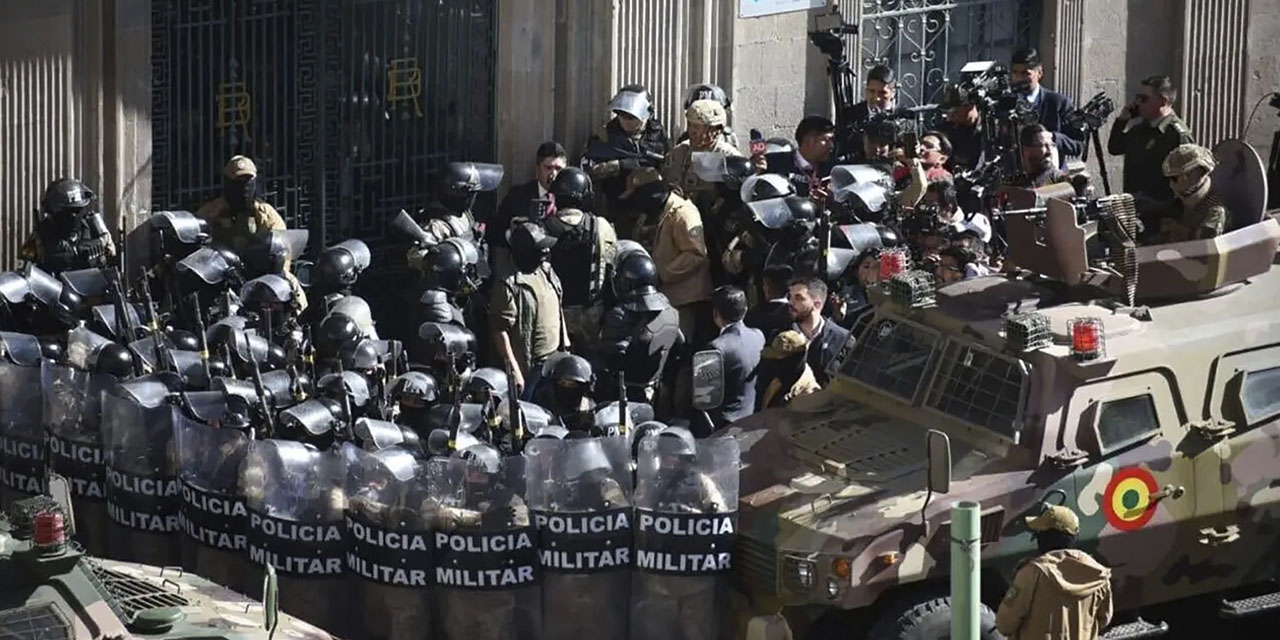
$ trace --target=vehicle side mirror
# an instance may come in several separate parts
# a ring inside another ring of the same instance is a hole
[[[930,429],[926,435],[928,469],[927,478],[927,489],[933,493],[945,493],[949,492],[952,470],[951,451],[948,437],[944,432]]]
[[[314,262],[309,260],[295,260],[292,264],[292,272],[303,288],[308,288],[311,286],[314,267]]]
[[[692,400],[694,409],[698,411],[706,411],[718,408],[722,405],[724,398],[724,365],[723,356],[718,350],[705,350],[694,353],[692,362],[693,394]]]

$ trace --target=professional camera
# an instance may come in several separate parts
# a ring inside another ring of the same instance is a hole
[[[827,71],[831,84],[836,120],[836,156],[842,156],[854,151],[853,141],[856,137],[856,131],[851,112],[858,99],[858,93],[855,87],[855,75],[845,51],[844,35],[857,35],[859,27],[845,23],[837,10],[833,7],[832,11],[814,16],[813,27],[808,34],[811,41],[828,59]]]
[[[960,71],[961,79],[957,87],[960,93],[966,96],[968,102],[978,107],[981,111],[999,114],[1011,114],[1031,111],[1028,104],[1026,109],[1021,108],[1026,102],[1021,91],[1012,83],[1008,69],[992,61],[967,63]]]
[[[1086,131],[1100,129],[1102,125],[1115,109],[1115,103],[1103,92],[1099,92],[1086,103],[1067,115],[1064,124],[1068,127]]]

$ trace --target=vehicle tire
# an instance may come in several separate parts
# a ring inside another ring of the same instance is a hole
[[[912,600],[902,602],[892,607],[874,623],[867,636],[867,640],[950,640],[952,611],[950,597],[938,597],[921,602]],[[995,629],[995,613],[985,605],[980,605],[980,640],[1005,640]]]

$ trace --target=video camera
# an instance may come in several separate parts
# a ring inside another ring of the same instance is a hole
[[[961,78],[957,85],[957,90],[969,103],[978,107],[980,111],[1002,114],[1012,114],[1024,110],[1019,108],[1026,103],[1020,90],[1012,83],[1008,69],[992,61],[970,62],[960,70]],[[1027,113],[1031,111],[1028,104]]]
[[[823,54],[834,59],[843,59],[845,50],[844,35],[858,35],[858,26],[844,23],[842,17],[836,10],[830,13],[817,15],[814,20],[814,29],[808,32],[809,39]]]
[[[1068,114],[1064,123],[1067,127],[1086,131],[1100,129],[1105,120],[1115,111],[1115,102],[1107,96],[1105,92],[1099,92],[1086,103]]]

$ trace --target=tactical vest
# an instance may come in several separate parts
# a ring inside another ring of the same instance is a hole
[[[537,273],[530,274],[518,273],[508,282],[504,282],[502,286],[508,286],[517,305],[517,316],[523,349],[523,354],[517,353],[516,357],[523,357],[523,367],[525,371],[531,371],[534,363],[534,357],[532,353],[532,338],[537,320],[534,314],[525,312],[528,310],[537,310],[537,299],[529,279],[537,278]],[[552,287],[563,300],[563,285],[557,277],[553,277],[554,271],[547,278]],[[561,316],[560,328],[561,340],[565,334],[563,317]],[[545,265],[539,269],[545,269]]]
[[[600,297],[603,266],[601,260],[596,216],[584,212],[581,223],[573,226],[565,225],[566,229],[558,235],[556,243],[550,251],[549,261],[563,284],[563,306],[568,307],[588,307],[598,302]]]

